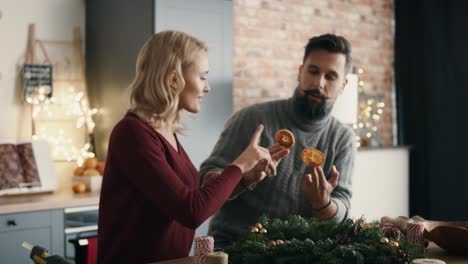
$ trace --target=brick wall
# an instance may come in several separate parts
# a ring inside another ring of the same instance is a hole
[[[297,84],[297,72],[302,60],[305,45],[310,37],[329,32],[344,36],[351,42],[354,66],[364,69],[361,80],[364,81],[364,92],[370,96],[377,95],[383,96],[385,105],[381,121],[377,132],[384,145],[391,145],[393,141],[393,61],[394,29],[393,0],[233,0],[234,10],[234,110],[259,102],[290,97]]]

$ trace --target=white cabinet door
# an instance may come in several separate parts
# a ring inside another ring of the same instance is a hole
[[[63,220],[63,210],[50,210],[48,211],[42,211],[0,215],[0,263],[33,263],[29,256],[30,252],[21,246],[24,241],[35,246],[37,245],[47,249],[51,255],[63,255],[64,245]]]
[[[409,150],[403,147],[399,148],[365,149],[358,151],[355,162],[355,169],[353,177],[353,197],[351,203],[351,216],[358,218],[363,215],[368,220],[379,220],[383,216],[389,216],[393,217],[400,216],[408,216],[409,212]]]

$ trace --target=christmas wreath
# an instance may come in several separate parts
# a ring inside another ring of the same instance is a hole
[[[252,226],[250,232],[244,235],[235,245],[225,248],[225,252],[229,254],[229,262],[233,264],[292,263],[327,263],[334,264],[343,263],[347,264],[382,263],[407,263],[416,258],[424,257],[423,249],[408,242],[405,236],[397,229],[381,228],[378,222],[366,222],[363,218],[356,220],[348,219],[340,223],[329,221],[322,221],[312,218],[308,219],[298,216],[290,216],[287,220],[271,219],[263,215],[256,224]]]

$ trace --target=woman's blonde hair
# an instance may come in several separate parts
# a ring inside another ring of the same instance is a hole
[[[144,45],[139,53],[136,65],[136,74],[134,79],[130,85],[131,93],[131,109],[141,117],[150,118],[149,122],[155,129],[171,123],[175,132],[178,133],[183,130],[183,125],[181,122],[181,114],[178,107],[179,103],[179,95],[185,86],[185,81],[183,77],[183,71],[193,64],[197,54],[201,51],[207,51],[208,49],[206,44],[198,39],[186,33],[177,31],[162,31],[152,36]],[[178,87],[171,87],[171,80],[174,72],[176,76]]]

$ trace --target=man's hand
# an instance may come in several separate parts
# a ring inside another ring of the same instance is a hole
[[[331,178],[327,181],[322,168],[320,167],[314,167],[309,175],[308,173],[303,177],[301,189],[305,197],[311,206],[313,210],[318,210],[322,209],[325,211],[326,207],[331,200],[331,194],[335,187],[337,186],[339,177],[339,172],[334,165],[330,171]],[[335,208],[332,213],[330,217],[336,213],[336,205],[330,205]]]

